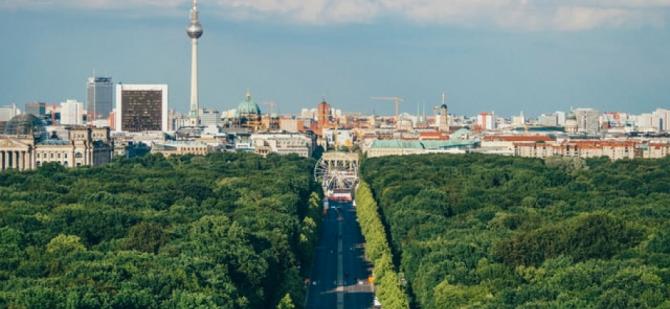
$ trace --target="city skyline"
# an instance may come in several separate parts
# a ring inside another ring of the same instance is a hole
[[[442,91],[448,91],[450,113],[472,115],[485,110],[513,116],[523,110],[529,116],[577,107],[593,107],[602,111],[647,112],[670,104],[670,91],[664,84],[670,77],[670,61],[664,52],[670,47],[670,33],[665,25],[667,6],[657,5],[656,23],[627,21],[615,23],[610,19],[581,27],[548,26],[532,30],[502,25],[477,25],[470,27],[457,23],[442,23],[387,17],[378,11],[368,20],[339,21],[326,16],[322,24],[265,10],[266,16],[275,16],[276,20],[222,16],[218,5],[210,4],[213,11],[200,17],[209,25],[210,36],[200,47],[200,59],[208,65],[201,68],[200,99],[202,107],[224,110],[235,108],[249,87],[262,101],[275,101],[281,113],[295,113],[304,107],[315,107],[323,96],[337,108],[354,112],[392,114],[393,106],[371,100],[370,96],[403,96],[407,102],[400,107],[402,112],[415,113],[417,104],[430,110],[439,103]],[[94,69],[123,83],[165,83],[171,86],[171,107],[183,112],[189,109],[189,48],[183,37],[183,20],[189,4],[183,1],[168,2],[163,13],[143,13],[150,8],[139,3],[135,7],[120,9],[80,8],[74,0],[68,8],[31,8],[31,1],[13,1],[0,8],[1,23],[19,25],[26,33],[12,33],[7,26],[0,30],[7,41],[16,41],[16,49],[6,49],[1,65],[9,69],[0,78],[0,105],[15,103],[20,107],[31,101],[63,102],[70,97],[85,102],[86,80]],[[261,10],[252,1],[248,9]],[[470,16],[473,23],[479,18]]]

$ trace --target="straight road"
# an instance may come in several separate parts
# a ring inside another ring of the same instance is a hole
[[[363,245],[364,241],[356,218],[355,209],[351,203],[331,203],[330,208],[322,226],[319,244],[317,249],[311,281],[308,291],[307,308],[321,309],[326,308],[346,309],[371,308],[374,296],[372,286],[368,284],[367,279],[370,274],[370,266],[364,259]]]

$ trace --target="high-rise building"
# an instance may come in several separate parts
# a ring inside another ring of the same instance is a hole
[[[657,110],[653,112],[653,122],[654,126],[658,131],[665,132],[670,131],[670,110],[664,109],[657,109]]]
[[[551,115],[542,114],[538,119],[538,124],[542,126],[550,127],[554,127],[558,126],[558,118],[557,114],[549,114]]]
[[[590,135],[597,135],[600,131],[600,119],[601,113],[595,109],[589,108],[579,108],[574,110],[574,113],[576,117],[578,126],[578,132],[583,134]]]
[[[151,85],[140,85],[118,84],[116,88],[115,130],[125,132],[163,131],[164,132],[168,131],[168,86],[163,84]]]
[[[557,116],[557,120],[558,126],[565,126],[566,118],[566,113],[561,111],[558,111],[554,114]]]
[[[187,33],[191,40],[192,50],[191,73],[191,88],[190,111],[189,117],[190,119],[190,125],[195,127],[200,125],[199,112],[198,81],[198,39],[203,35],[203,28],[199,21],[199,17],[197,5],[197,0],[193,0],[190,15],[190,24],[187,29]]]
[[[657,129],[654,125],[653,116],[653,114],[649,113],[644,113],[633,117],[633,118],[636,125],[636,130],[643,132],[653,132],[657,131]]]
[[[60,108],[60,125],[83,125],[83,121],[84,111],[83,104],[75,100],[66,100],[66,102],[61,103]]]
[[[482,130],[495,130],[497,126],[496,127],[496,122],[495,113],[493,112],[490,113],[484,112],[477,116],[477,126]]]
[[[202,127],[203,126],[219,126],[222,124],[221,117],[221,113],[217,110],[202,109],[200,112],[200,118]]]
[[[100,119],[107,119],[112,111],[114,102],[114,85],[111,77],[89,77],[87,84],[87,106],[88,122],[93,122]]]

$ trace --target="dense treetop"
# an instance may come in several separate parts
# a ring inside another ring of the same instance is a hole
[[[293,156],[262,158],[254,155],[234,154],[217,154],[204,157],[189,156],[166,158],[155,156],[118,161],[103,167],[66,170],[58,165],[47,165],[34,172],[0,175],[0,307],[27,308],[269,308],[279,304],[300,303],[303,298],[302,273],[306,272],[311,259],[320,212],[316,186],[309,175],[314,162]]]
[[[362,175],[369,182],[380,205],[383,219],[389,230],[396,261],[408,283],[413,307],[432,308],[480,307],[489,308],[636,308],[670,307],[670,182],[670,159],[625,161],[556,159],[542,160],[476,155],[427,155],[423,156],[390,157],[365,160]]]

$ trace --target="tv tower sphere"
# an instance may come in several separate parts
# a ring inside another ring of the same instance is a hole
[[[202,36],[203,32],[203,28],[199,21],[199,18],[197,6],[197,0],[193,0],[193,6],[191,12],[191,22],[187,29],[187,33],[190,38],[193,39],[198,39]]]

